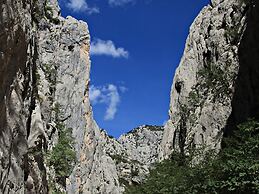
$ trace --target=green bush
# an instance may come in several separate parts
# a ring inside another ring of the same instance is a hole
[[[72,128],[67,128],[64,123],[62,117],[63,119],[63,111],[62,107],[59,103],[55,103],[54,108],[53,106],[52,110],[54,114],[54,118],[53,118],[56,124],[56,129],[53,133],[57,132],[58,134],[58,140],[53,149],[49,151],[46,153],[46,157],[47,165],[52,168],[55,172],[55,174],[49,176],[51,180],[48,180],[49,193],[58,194],[63,194],[66,187],[66,178],[68,178],[72,172],[77,160],[76,155],[76,153],[74,149],[74,138],[72,135]]]
[[[246,194],[259,193],[259,122],[251,120],[238,127],[231,137],[224,138],[222,151],[216,156],[213,154],[207,154],[199,164],[193,166],[192,159],[197,154],[186,156],[175,153],[172,156],[171,160],[166,160],[161,163],[156,164],[155,168],[151,172],[144,184],[135,186],[129,186],[126,190],[125,194],[174,194],[178,193],[189,194],[221,193],[232,194],[242,193]]]
[[[233,77],[226,67],[222,67],[218,64],[209,63],[207,67],[202,68],[198,73],[199,78],[200,78],[204,81],[200,83],[199,88],[203,91],[204,89],[205,93],[209,91],[213,94],[213,99],[214,103],[217,100],[224,102],[225,100],[226,99],[223,99],[231,93],[230,85],[233,80]],[[227,65],[228,64],[224,65],[227,66]]]
[[[55,169],[56,181],[58,183],[65,187],[66,185],[66,179],[72,172],[74,166],[76,162],[76,154],[74,150],[74,140],[72,136],[72,129],[70,128],[66,128],[63,123],[58,123],[57,127],[59,135],[58,136],[58,142],[49,155],[49,165],[54,167],[53,168]]]

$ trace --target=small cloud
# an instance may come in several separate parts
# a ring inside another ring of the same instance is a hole
[[[120,86],[118,87],[112,84],[108,84],[108,85],[96,87],[94,85],[90,87],[90,100],[92,104],[105,104],[107,105],[104,117],[104,120],[112,120],[114,119],[118,109],[118,106],[120,102],[120,89],[117,89],[121,87]]]
[[[123,57],[124,58],[128,58],[129,54],[125,49],[120,47],[118,48],[116,48],[116,47],[112,41],[110,40],[105,41],[100,39],[98,39],[92,42],[91,47],[90,51],[92,55],[102,55],[111,56],[115,58]]]
[[[108,0],[109,5],[112,6],[122,6],[129,3],[132,3],[136,0]]]
[[[106,113],[104,119],[107,120],[113,120],[117,111],[117,105],[119,104],[120,100],[120,96],[118,92],[117,87],[111,84],[108,87],[108,95],[107,95],[109,98],[109,105],[107,109],[106,108]]]
[[[73,11],[74,12],[80,12],[84,11],[88,13],[87,14],[99,13],[99,9],[96,7],[89,7],[86,1],[87,0],[69,0],[68,4],[67,2],[67,7]]]
[[[90,95],[89,93],[90,99],[90,101],[94,104],[95,104],[99,101],[98,100],[101,96],[101,90],[97,88],[96,88],[93,86],[90,87],[90,93],[89,91]]]
[[[129,89],[124,86],[119,86],[119,90],[123,93],[124,93]]]

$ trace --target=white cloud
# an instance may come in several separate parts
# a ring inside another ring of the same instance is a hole
[[[109,5],[114,6],[122,6],[128,3],[132,3],[135,1],[133,0],[108,0]]]
[[[73,11],[74,12],[80,12],[84,11],[88,13],[87,14],[99,13],[99,9],[96,7],[89,7],[86,1],[87,0],[69,0],[68,4],[67,2],[67,7]]]
[[[122,90],[119,88],[123,87],[125,92],[127,87],[121,86],[118,87],[112,84],[108,84],[108,85],[99,87],[93,86],[90,87],[90,100],[93,105],[98,104],[106,104],[106,109],[104,117],[104,120],[112,120],[114,119],[118,109],[118,106],[120,102],[120,95],[119,91]]]
[[[109,105],[107,109],[106,108],[106,113],[104,119],[107,120],[113,120],[115,115],[117,111],[117,106],[120,101],[120,97],[116,86],[110,84],[108,87],[108,93],[107,97],[108,96],[110,100],[109,101]]]
[[[98,100],[101,96],[101,90],[97,88],[96,88],[93,86],[90,87],[90,93],[89,91],[90,95],[89,94],[90,98],[90,101],[94,104],[98,103]]]
[[[115,58],[124,57],[124,58],[128,58],[129,54],[125,49],[120,47],[118,48],[116,48],[116,47],[112,41],[110,40],[105,41],[100,39],[98,39],[92,42],[90,51],[92,55],[102,55],[111,56]]]
[[[119,90],[123,93],[127,91],[129,89],[124,86],[119,86]]]

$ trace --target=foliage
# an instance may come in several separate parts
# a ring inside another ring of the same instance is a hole
[[[198,72],[198,76],[204,81],[200,83],[199,87],[201,91],[205,91],[205,93],[210,91],[213,95],[213,99],[214,103],[217,100],[225,102],[224,97],[229,95],[231,92],[230,88],[230,84],[233,78],[227,68],[228,67],[227,63],[225,66],[227,67],[223,68],[219,66],[221,65],[210,63],[205,67],[203,68]]]
[[[164,128],[161,126],[149,125],[144,126],[146,127],[151,131],[164,131]]]
[[[39,5],[40,5],[38,1],[37,0],[33,0],[32,2],[31,0],[32,6],[31,5],[32,9],[32,19],[38,26],[38,24],[42,18],[43,16],[43,14]]]
[[[72,129],[70,128],[65,128],[64,124],[59,123],[57,126],[59,133],[59,137],[57,145],[54,147],[49,156],[49,165],[54,167],[56,176],[57,182],[64,186],[66,185],[66,178],[71,174],[76,161],[76,155],[73,147],[74,141],[73,137],[72,136]]]
[[[217,157],[213,154],[207,154],[199,164],[193,165],[192,158],[198,153],[185,156],[181,154],[174,153],[171,159],[163,161],[162,163],[156,164],[155,168],[151,171],[145,183],[141,185],[131,186],[126,189],[126,194],[167,194],[182,193],[186,194],[205,193],[231,193],[235,194],[238,193],[259,193],[259,123],[253,120],[249,120],[249,121],[239,126],[238,128],[231,137],[224,138],[223,143],[224,147]]]
[[[56,176],[57,182],[64,186],[67,184],[65,182],[67,177],[71,174],[76,161],[76,155],[73,147],[74,141],[74,140],[72,136],[72,129],[70,128],[65,128],[64,124],[59,123],[57,126],[59,133],[59,137],[57,145],[55,146],[50,154],[49,159],[49,164],[54,167]]]
[[[117,164],[122,163],[126,163],[129,161],[125,159],[122,155],[117,154],[115,155],[110,155],[110,156],[116,163]]]
[[[254,2],[254,0],[239,0],[240,5],[239,6],[243,3],[245,3],[247,5],[253,4]]]
[[[58,133],[58,141],[54,148],[48,154],[47,152],[47,157],[48,165],[53,167],[55,171],[55,178],[54,182],[58,183],[63,186],[65,187],[66,185],[66,179],[72,172],[74,166],[76,162],[76,153],[74,149],[74,139],[72,135],[72,129],[70,128],[66,128],[63,122],[61,122],[59,117],[63,114],[61,114],[61,107],[57,102],[52,110],[55,112],[55,119],[57,123],[56,126]]]
[[[227,29],[225,31],[224,35],[227,40],[233,45],[237,45],[238,44],[239,36],[238,26],[233,26],[231,27],[227,27]]]

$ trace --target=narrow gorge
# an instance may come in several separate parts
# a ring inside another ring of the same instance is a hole
[[[142,184],[155,164],[170,158],[175,152],[188,155],[190,150],[204,148],[204,153],[214,150],[219,153],[222,147],[222,139],[232,133],[239,124],[250,118],[259,119],[259,6],[256,0],[211,0],[211,3],[203,8],[191,26],[189,35],[187,39],[183,56],[174,76],[171,92],[169,112],[169,119],[164,126],[142,125],[116,139],[110,136],[98,126],[94,119],[89,97],[91,60],[90,59],[90,35],[87,23],[69,16],[65,18],[61,16],[60,8],[57,0],[1,0],[0,30],[0,125],[1,129],[0,140],[0,193],[51,194],[57,193],[80,194],[122,194],[128,186]]]

